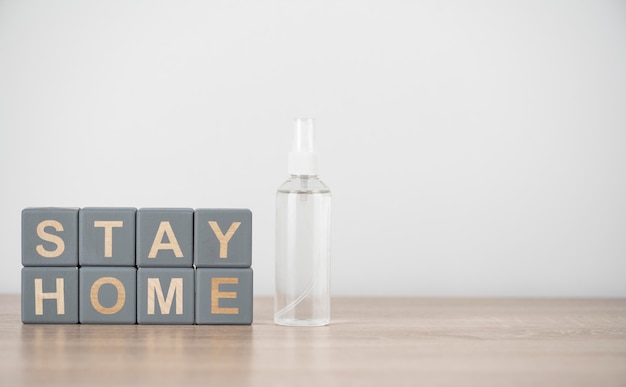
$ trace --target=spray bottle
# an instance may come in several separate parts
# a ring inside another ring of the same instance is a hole
[[[329,189],[318,177],[318,155],[314,147],[314,120],[309,118],[295,119],[293,150],[289,153],[288,166],[289,179],[278,188],[276,195],[276,218],[275,307],[274,322],[279,325],[292,326],[322,326],[330,323],[330,237],[331,193]]]

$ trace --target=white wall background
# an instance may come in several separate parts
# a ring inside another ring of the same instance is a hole
[[[283,1],[49,1],[1,0],[0,5],[0,277],[0,292],[20,292],[20,210],[27,206],[249,207],[254,213],[253,261],[256,294],[273,294],[274,191],[286,177],[286,155],[290,146],[292,117],[305,115],[317,117],[323,176],[334,192],[333,289],[336,295],[495,296],[626,296],[626,3],[619,1],[365,1],[361,0]]]

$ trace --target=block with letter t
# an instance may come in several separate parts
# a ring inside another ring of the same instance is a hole
[[[81,266],[135,266],[135,224],[136,208],[80,208],[79,217],[79,261]]]

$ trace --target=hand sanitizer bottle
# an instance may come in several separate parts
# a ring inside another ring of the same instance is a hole
[[[318,156],[314,147],[314,123],[312,118],[295,119],[295,128],[293,150],[289,154],[288,167],[289,179],[278,188],[276,196],[276,250],[275,273],[275,307],[274,322],[279,325],[292,326],[322,326],[330,323],[330,237],[331,193],[329,189],[318,177]]]

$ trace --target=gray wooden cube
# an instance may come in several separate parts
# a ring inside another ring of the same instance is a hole
[[[80,267],[79,272],[79,319],[81,323],[104,324],[136,324],[136,269],[132,267]]]
[[[247,209],[196,209],[194,217],[194,254],[196,267],[237,267],[246,268],[251,266],[252,236],[252,212]]]
[[[22,211],[22,266],[78,266],[78,209],[62,208],[27,208]]]
[[[78,267],[23,267],[22,272],[22,322],[27,323],[77,323],[79,311],[78,302]]]
[[[251,268],[197,268],[196,273],[196,324],[252,324],[253,300],[253,273]]]
[[[144,268],[137,269],[137,324],[194,324],[195,288],[194,268]]]
[[[137,224],[136,249],[136,265],[142,267],[193,267],[193,209],[187,209],[147,208],[149,209],[138,209],[136,219]]]
[[[81,266],[135,266],[135,208],[82,208],[79,213],[79,261]]]

